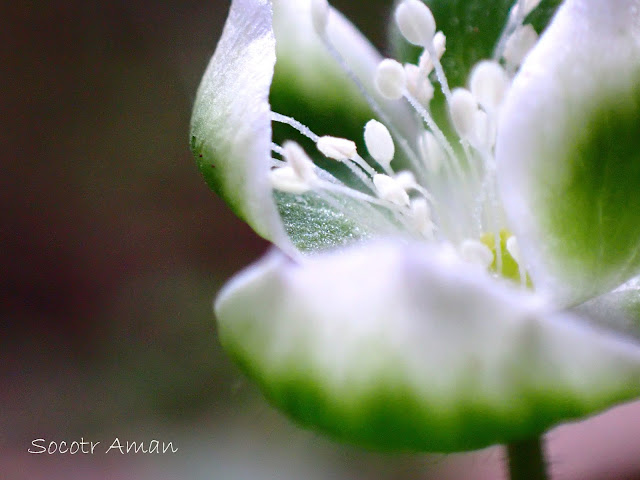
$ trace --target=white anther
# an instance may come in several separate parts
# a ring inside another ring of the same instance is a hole
[[[446,36],[442,31],[438,31],[434,36],[433,41],[433,48],[439,60],[443,55],[446,49]]]
[[[453,124],[460,136],[466,139],[469,139],[474,129],[475,123],[475,115],[478,110],[478,106],[475,98],[470,91],[462,88],[453,90],[450,107],[450,111]]]
[[[470,81],[470,88],[471,92],[476,99],[484,108],[490,112],[495,112],[501,104],[510,85],[509,79],[505,71],[497,62],[491,61],[481,61],[472,69]]]
[[[306,181],[299,177],[295,170],[290,166],[286,166],[280,167],[270,170],[269,176],[272,187],[277,190],[293,194],[301,194],[306,192],[310,189],[310,185]]]
[[[395,100],[402,97],[406,89],[406,76],[403,66],[398,62],[392,59],[385,59],[380,62],[377,68],[375,75],[375,84],[379,93],[386,99]]]
[[[405,190],[396,179],[384,174],[375,174],[373,180],[378,196],[382,199],[400,206],[408,206],[410,202],[409,196]]]
[[[426,75],[421,72],[418,66],[411,64],[405,64],[404,66],[407,84],[407,88],[411,95],[421,104],[426,107],[432,99],[434,95],[434,88]]]
[[[461,256],[465,261],[482,266],[483,268],[488,269],[494,260],[493,252],[484,244],[477,240],[467,239],[462,242],[459,250]]]
[[[506,242],[506,248],[509,253],[514,260],[519,264],[521,263],[521,257],[519,245],[516,236],[510,236]]]
[[[323,35],[325,32],[327,27],[329,15],[329,5],[327,0],[311,0],[311,14],[312,22],[314,29],[318,34]]]
[[[495,123],[487,114],[487,113],[481,110],[477,110],[474,115],[473,128],[468,138],[471,145],[481,151],[489,151],[494,145],[496,138],[497,131]]]
[[[435,33],[436,25],[435,20],[431,11],[421,0],[404,0],[397,8],[395,12],[395,20],[403,36],[411,43],[425,47],[429,45],[432,41]]]
[[[399,172],[393,177],[399,185],[402,188],[406,191],[419,186],[414,175],[411,171],[405,170],[400,172]]]
[[[507,63],[507,65],[513,68],[520,66],[525,57],[538,41],[538,35],[532,25],[528,24],[518,28],[509,38],[506,43],[503,56]]]
[[[432,44],[432,47],[436,54],[439,60],[441,59],[446,49],[446,36],[440,31],[435,34]],[[431,56],[428,49],[425,49],[421,55],[419,61],[419,67],[423,74],[427,75],[433,70],[434,66]]]
[[[429,172],[434,173],[438,173],[441,167],[446,160],[446,154],[438,141],[432,132],[428,131],[423,131],[418,137],[417,144],[420,155]]]
[[[432,220],[430,208],[426,199],[420,197],[411,201],[410,210],[410,216],[411,226],[418,232],[428,239],[432,239],[434,235],[435,226]]]
[[[316,146],[321,153],[328,158],[340,161],[348,160],[356,156],[357,152],[356,144],[350,140],[329,136],[321,136],[316,143]]]
[[[307,183],[311,183],[317,178],[314,169],[314,164],[300,145],[292,141],[286,141],[283,145],[283,155],[288,164],[293,170],[299,179]]]
[[[364,138],[367,150],[374,160],[384,167],[389,167],[395,153],[395,148],[393,140],[386,126],[376,120],[371,119],[365,126],[364,133]]]

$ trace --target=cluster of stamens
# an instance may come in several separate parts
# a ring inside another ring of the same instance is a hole
[[[505,231],[505,220],[496,192],[494,149],[501,107],[515,73],[526,55],[538,39],[532,25],[523,25],[524,20],[541,0],[518,0],[511,10],[507,24],[498,43],[492,60],[483,60],[472,68],[468,88],[450,89],[440,60],[446,49],[446,36],[436,29],[436,23],[431,11],[421,0],[403,0],[395,10],[395,20],[405,40],[424,49],[417,64],[402,64],[392,59],[385,59],[378,65],[373,82],[379,96],[388,100],[406,100],[425,126],[416,139],[406,139],[394,128],[378,102],[363,85],[331,42],[326,30],[332,13],[326,0],[311,0],[311,18],[313,26],[326,48],[359,89],[380,121],[371,119],[364,127],[364,141],[368,155],[368,162],[359,154],[355,142],[348,139],[317,135],[296,120],[277,113],[272,114],[272,121],[287,124],[312,141],[321,155],[347,166],[361,188],[346,184],[317,166],[298,143],[287,141],[281,146],[272,144],[273,167],[269,175],[274,189],[298,195],[311,191],[317,194],[340,194],[387,209],[409,231],[425,239],[444,241],[455,245],[462,258],[502,273],[502,254],[509,254],[519,267],[521,283],[525,284],[527,275],[521,263],[516,237],[508,238],[504,253],[499,231]],[[438,84],[445,98],[451,122],[460,140],[452,144],[431,115],[429,106],[435,92],[434,81]],[[395,170],[396,144],[400,145],[404,160],[409,162],[411,170]],[[487,232],[493,232],[495,240],[493,249],[479,239]],[[442,196],[443,189],[450,193]]]

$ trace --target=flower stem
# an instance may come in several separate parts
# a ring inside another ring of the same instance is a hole
[[[542,437],[535,437],[529,439],[509,444],[507,448],[510,478],[512,480],[547,480],[550,478],[547,473]]]

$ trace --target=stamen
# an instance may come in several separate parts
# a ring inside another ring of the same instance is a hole
[[[429,131],[426,130],[419,135],[417,142],[419,153],[428,171],[437,174],[446,158],[446,154],[433,134]]]
[[[501,35],[494,51],[493,59],[497,61],[504,56],[505,47],[508,40],[517,28],[521,26],[525,18],[540,4],[541,0],[516,0],[510,11],[507,23]]]
[[[416,154],[410,146],[409,143],[394,125],[375,99],[371,95],[344,59],[338,50],[333,45],[325,32],[318,35],[328,52],[347,75],[352,82],[358,89],[360,93],[378,118],[387,125],[388,125],[391,133],[395,137],[403,151],[412,164],[416,169],[420,169],[420,163]]]
[[[376,70],[374,82],[378,91],[384,98],[391,100],[396,100],[401,98],[406,89],[406,77],[404,67],[398,62],[391,59],[385,59],[381,61]]]
[[[430,46],[434,36],[436,28],[435,20],[431,11],[421,0],[404,0],[397,8],[395,12],[395,20],[402,34],[410,43],[425,47]]]
[[[277,190],[297,195],[305,193],[311,189],[309,183],[302,179],[290,165],[284,165],[270,170],[269,177],[272,187]]]
[[[470,91],[480,105],[487,111],[493,114],[497,111],[502,102],[509,87],[510,82],[505,71],[497,62],[491,61],[482,61],[475,65],[471,73],[470,82]]]
[[[484,244],[478,240],[471,239],[467,239],[462,242],[459,250],[462,258],[466,261],[481,266],[487,270],[493,262],[494,258],[493,252]]]
[[[517,5],[513,6],[510,12],[510,16],[515,17],[520,17],[523,19],[527,17],[541,2],[541,0],[519,0]]]
[[[408,91],[424,106],[428,106],[434,95],[434,88],[426,75],[422,74],[420,67],[412,64],[405,64],[404,66]]]
[[[469,140],[471,138],[475,124],[475,115],[478,110],[478,106],[476,100],[470,91],[462,88],[458,88],[453,92],[450,106],[450,110],[452,121],[459,135],[465,139]]]
[[[321,180],[318,180],[314,186],[323,190],[336,193],[358,200],[381,206],[396,212],[400,211],[399,205],[381,197],[377,198],[343,185],[333,183]]]
[[[277,159],[272,157],[271,159],[270,166],[273,168],[277,168],[286,166],[286,162],[280,159]]]
[[[356,176],[369,188],[374,191],[375,187],[371,179],[375,174],[375,170],[364,161],[357,153],[357,148],[354,142],[346,139],[329,136],[324,136],[317,139],[316,146],[321,153],[327,157],[341,162],[349,168],[352,173]],[[364,172],[370,176],[367,177]]]
[[[348,160],[354,157],[357,153],[357,149],[356,145],[353,141],[342,138],[340,138],[329,136],[323,136],[317,139],[316,146],[320,152],[327,157],[340,161]]]
[[[406,191],[397,180],[387,175],[381,174],[376,174],[373,178],[373,180],[377,193],[380,198],[399,206],[410,206],[410,199]]]
[[[381,123],[376,120],[371,120],[365,125],[364,134],[364,138],[366,147],[370,155],[384,170],[388,174],[392,173],[390,164],[394,157],[395,153],[395,148],[393,140],[387,128]]]
[[[507,70],[511,72],[515,71],[521,64],[524,59],[529,52],[538,41],[538,34],[530,24],[519,27],[509,38],[506,43],[503,54],[505,60],[507,65]]]
[[[423,198],[418,198],[411,201],[410,210],[410,214],[411,226],[419,233],[429,240],[434,239],[435,229],[435,225],[432,220],[429,206],[427,200]]]
[[[281,147],[277,144],[273,142],[271,142],[271,150],[276,153],[282,156],[284,156],[284,151],[282,147]]]
[[[521,255],[519,245],[515,236],[512,236],[507,239],[506,244],[507,250],[511,256],[518,265],[520,281],[522,286],[526,288],[527,282],[527,276],[526,271],[524,267]]]
[[[498,275],[502,275],[503,262],[502,257],[502,247],[500,234],[497,228],[497,221],[494,225],[494,249],[496,253],[496,271]],[[491,197],[491,201],[494,207],[493,209],[494,213],[496,209],[495,201],[495,197],[493,195],[493,189],[490,192]]]
[[[327,0],[311,0],[311,11],[312,23],[315,31],[319,34],[324,34],[326,30],[328,24],[329,10],[329,5]]]
[[[441,87],[443,93],[448,104],[451,105],[451,91],[443,68],[437,53],[432,45],[427,48],[436,73],[436,77]]]
[[[319,137],[303,124],[293,118],[275,112],[271,112],[271,119],[276,122],[286,124],[290,126],[299,131],[303,135],[311,140],[315,143],[317,142]]]
[[[419,187],[416,181],[415,177],[412,172],[406,170],[397,173],[394,177],[397,183],[406,191],[410,189],[414,189],[415,187]]]
[[[421,73],[425,76],[429,75],[434,68],[434,64],[432,60],[430,55],[429,50],[425,49],[421,55],[418,63]],[[432,42],[433,50],[435,52],[438,59],[441,59],[443,55],[446,50],[446,38],[443,32],[439,31],[435,35]]]
[[[479,151],[482,152],[484,157],[491,157],[490,153],[494,145],[496,139],[497,129],[492,117],[482,110],[478,110],[474,113],[473,120],[473,124],[469,139],[470,144]],[[485,159],[485,166],[487,163],[486,158]]]
[[[396,181],[404,190],[408,192],[412,190],[422,195],[423,197],[433,203],[433,198],[427,189],[418,184],[412,172],[404,170],[398,173],[393,177]]]
[[[300,179],[310,184],[314,182],[317,178],[314,169],[315,167],[312,160],[308,156],[301,146],[295,142],[291,141],[286,141],[283,145],[283,151],[284,157],[287,163],[293,170]]]
[[[298,195],[313,190],[327,200],[322,191],[335,193],[361,201],[380,206],[393,211],[397,220],[404,224],[407,222],[399,215],[401,211],[397,203],[385,198],[377,198],[349,187],[343,184],[328,173],[323,172],[331,181],[320,178],[315,171],[315,166],[301,146],[292,141],[288,141],[281,147],[286,161],[272,160],[273,169],[269,173],[269,178],[274,189],[285,192]],[[372,190],[377,190],[372,181],[368,179]]]

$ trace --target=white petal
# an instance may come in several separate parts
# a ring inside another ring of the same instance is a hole
[[[450,249],[420,244],[404,244],[387,241],[320,255],[298,265],[275,251],[233,279],[218,296],[216,307],[221,342],[250,376],[258,382],[269,399],[304,425],[311,426],[345,440],[384,449],[452,451],[471,449],[537,434],[563,419],[581,416],[640,394],[640,348],[582,325],[575,316],[550,313],[534,296],[494,280],[480,268],[461,261]]]
[[[234,0],[221,38],[201,82],[195,101],[191,127],[192,149],[198,156],[200,167],[208,182],[239,216],[249,223],[256,232],[288,250],[292,248],[281,222],[273,198],[269,180],[271,133],[271,115],[268,99],[275,61],[275,40],[271,26],[272,22],[271,6],[266,0]]]
[[[526,59],[505,102],[496,145],[499,184],[505,208],[536,288],[564,305],[575,304],[608,291],[640,272],[640,191],[637,187],[640,178],[637,125],[640,120],[640,81],[640,2],[636,0],[568,0],[561,7],[548,29]]]

